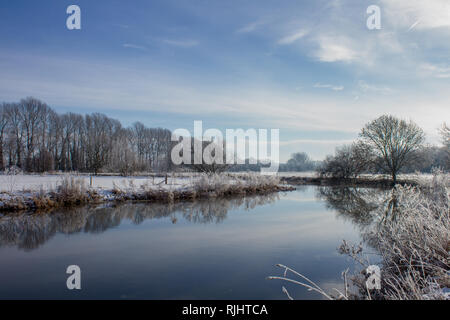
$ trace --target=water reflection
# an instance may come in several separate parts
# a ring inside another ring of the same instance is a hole
[[[324,187],[317,190],[317,196],[325,201],[328,208],[336,211],[338,217],[350,221],[359,230],[360,236],[366,246],[376,250],[377,244],[377,239],[372,233],[388,219],[393,221],[398,217],[399,204],[396,189],[359,188],[345,187]]]
[[[273,273],[277,263],[293,266],[324,288],[337,287],[341,281],[341,272],[349,266],[348,258],[337,254],[336,249],[343,238],[354,244],[363,240],[356,224],[366,221],[374,199],[384,199],[369,190],[326,188],[318,191],[316,186],[301,187],[298,191],[261,197],[236,198],[173,204],[126,203],[113,207],[86,207],[41,214],[21,214],[0,216],[0,298],[39,299],[100,299],[286,299],[280,288],[280,283],[264,280]],[[83,289],[78,292],[66,290],[66,267],[71,264],[78,264],[84,272]],[[296,299],[321,299],[298,286],[292,286],[287,289]]]
[[[146,220],[166,218],[170,218],[173,224],[178,223],[180,218],[191,223],[202,224],[221,223],[226,219],[229,211],[238,208],[245,210],[250,210],[258,206],[276,202],[279,198],[278,193],[269,195],[220,199],[213,199],[187,203],[185,202],[171,204],[127,203],[116,206],[83,207],[60,210],[49,213],[29,213],[0,216],[0,246],[16,246],[21,249],[28,250],[36,249],[53,237],[56,233],[73,234],[82,232],[95,234],[104,232],[109,229],[118,227],[125,218],[138,226]],[[386,191],[375,189],[368,189],[345,187],[322,187],[317,189],[316,194],[317,198],[325,201],[327,208],[337,211],[338,217],[348,220],[362,230],[373,222],[373,213],[380,204],[379,200]],[[391,201],[387,202],[386,215],[396,211],[396,200],[393,196]]]
[[[353,223],[362,229],[370,225],[374,217],[373,212],[378,208],[380,196],[386,192],[379,189],[344,187],[322,187],[317,190],[317,197],[326,201],[326,206],[330,209],[336,210],[339,217],[350,220]]]
[[[394,189],[393,188],[389,195],[386,199],[383,204],[384,206],[384,214],[381,219],[381,222],[385,222],[387,220],[396,221],[398,216],[399,208],[399,201],[397,193],[398,192]]]
[[[200,223],[204,224],[215,223],[220,223],[225,220],[229,211],[235,209],[250,210],[256,207],[275,202],[280,198],[278,194],[260,196],[205,200],[189,203],[161,204],[151,203],[127,203],[116,206],[88,207],[82,207],[56,211],[51,213],[37,213],[13,214],[0,217],[0,246],[16,246],[21,249],[28,250],[36,249],[53,237],[56,233],[71,234],[83,232],[88,233],[101,233],[111,228],[118,227],[125,218],[137,225],[149,219],[170,218],[175,225],[180,217],[191,223]]]

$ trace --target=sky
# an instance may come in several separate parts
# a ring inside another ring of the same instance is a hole
[[[292,152],[307,152],[314,159],[319,160],[334,152],[335,147],[355,140],[364,124],[386,113],[415,122],[426,131],[428,143],[439,144],[438,129],[445,120],[450,123],[450,1],[446,0],[211,0],[107,0],[45,0],[35,1],[0,1],[0,101],[11,102],[29,96],[39,98],[58,112],[104,113],[128,125],[138,120],[151,127],[184,128],[193,131],[194,120],[202,120],[204,129],[280,129],[280,161],[286,161]],[[77,4],[81,10],[81,30],[67,30],[67,6]],[[370,30],[367,26],[369,5],[380,6],[381,29]]]

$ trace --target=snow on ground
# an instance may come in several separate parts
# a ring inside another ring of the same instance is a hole
[[[92,187],[96,189],[112,190],[114,188],[114,184],[120,188],[129,188],[131,184],[138,188],[145,184],[156,187],[171,188],[183,187],[191,183],[191,178],[187,177],[179,177],[173,178],[169,175],[168,179],[168,183],[166,186],[164,177],[155,177],[139,176],[131,177],[109,176],[92,176]],[[36,191],[43,190],[47,191],[55,189],[56,187],[61,181],[63,177],[62,175],[15,175],[11,176],[5,175],[0,175],[0,192]],[[72,175],[83,180],[86,186],[90,186],[90,177],[85,175]]]
[[[317,173],[313,171],[309,171],[305,172],[278,172],[277,175],[279,177],[296,177],[309,178],[316,177],[317,175]]]
[[[139,189],[142,185],[153,186],[156,188],[167,188],[174,189],[181,188],[192,185],[193,181],[199,177],[194,173],[186,173],[182,174],[178,173],[175,175],[168,174],[168,185],[165,184],[165,177],[141,176],[124,177],[118,176],[92,176],[92,187],[96,189],[105,190],[112,190],[115,185],[120,188],[126,189],[132,186]],[[0,192],[37,191],[42,190],[47,191],[55,189],[62,179],[64,175],[31,175],[22,174],[18,175],[0,175]],[[282,172],[278,173],[278,177],[316,177],[316,172]],[[431,180],[432,174],[401,174],[398,179],[419,180]],[[86,175],[71,174],[83,180],[86,186],[90,187],[90,177]],[[378,175],[361,175],[365,178],[389,178],[388,176]],[[231,173],[237,175],[242,173]]]

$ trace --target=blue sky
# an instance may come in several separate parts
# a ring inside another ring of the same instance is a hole
[[[203,120],[203,128],[279,128],[281,141],[281,160],[286,161],[292,151],[307,151],[314,159],[321,159],[338,145],[351,142],[364,124],[386,112],[416,122],[427,132],[429,143],[439,143],[437,128],[450,117],[450,2],[446,0],[333,0],[296,0],[209,0],[119,1],[51,0],[32,1],[16,0],[0,2],[0,101],[13,101],[32,95],[46,102],[59,112],[101,112],[121,120],[124,126],[138,120],[149,126],[192,129],[194,120]],[[69,31],[66,27],[66,7],[76,3],[81,9],[82,29]],[[366,26],[368,5],[378,5],[381,9],[381,30],[369,30]]]

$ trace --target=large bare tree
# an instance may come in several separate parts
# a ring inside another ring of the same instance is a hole
[[[381,169],[392,176],[393,184],[397,184],[397,176],[399,172],[405,165],[414,160],[415,151],[421,147],[425,139],[424,131],[411,121],[402,120],[390,115],[384,115],[365,125],[360,134],[362,141],[378,155],[381,160],[379,163]]]

